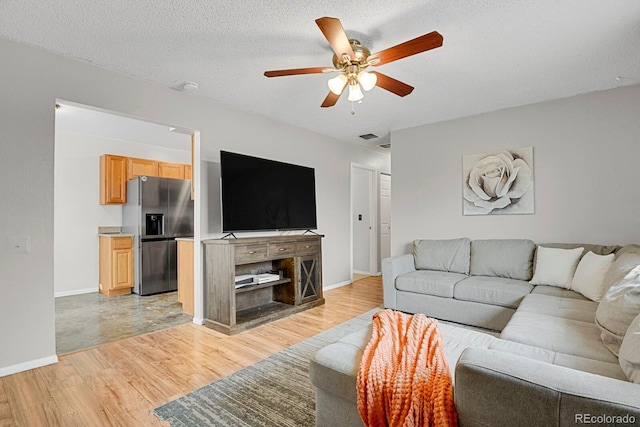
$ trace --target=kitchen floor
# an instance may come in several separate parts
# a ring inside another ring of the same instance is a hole
[[[55,298],[56,322],[56,351],[59,355],[134,336],[192,321],[192,316],[183,313],[182,306],[178,301],[176,292],[172,292],[142,297],[136,294],[108,297],[97,292],[92,293]]]

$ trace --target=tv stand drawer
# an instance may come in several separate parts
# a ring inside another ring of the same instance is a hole
[[[267,259],[267,244],[258,244],[254,245],[247,245],[235,246],[235,263],[237,264],[250,263]]]
[[[312,255],[320,252],[320,239],[313,241],[296,242],[296,255]]]
[[[268,251],[269,257],[276,257],[287,256],[295,254],[296,250],[296,242],[279,242],[275,243],[268,243]]]

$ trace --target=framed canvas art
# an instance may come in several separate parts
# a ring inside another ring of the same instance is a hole
[[[534,208],[533,147],[523,147],[494,152],[467,155],[463,155],[463,215],[527,214],[534,214]]]

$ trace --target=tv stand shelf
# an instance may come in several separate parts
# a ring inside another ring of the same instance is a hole
[[[242,287],[235,289],[236,294],[242,293],[244,292],[248,292],[260,289],[274,286],[291,282],[291,278],[287,278],[276,281],[266,283],[246,285]]]
[[[232,334],[323,304],[322,287],[322,274],[321,235],[304,235],[275,236],[231,239],[213,239],[204,241],[205,263],[205,287],[204,291],[205,325],[226,334]],[[280,271],[282,279],[266,283],[235,288],[235,279],[236,275],[265,273],[270,271]]]

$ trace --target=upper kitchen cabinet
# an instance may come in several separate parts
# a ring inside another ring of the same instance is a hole
[[[191,165],[187,164],[164,162],[149,159],[128,157],[109,154],[105,154],[100,157],[100,204],[118,204],[122,205],[126,204],[126,189],[127,181],[142,175],[147,176],[184,179],[191,180]],[[192,200],[193,198],[193,183],[192,185]]]
[[[158,176],[166,178],[186,179],[185,174],[185,165],[183,164],[162,162],[158,162]]]
[[[130,180],[137,176],[159,176],[159,162],[154,160],[145,159],[139,158],[128,158],[128,167],[127,180]]]
[[[106,154],[100,157],[100,204],[126,204],[126,188],[127,166],[127,157]]]

